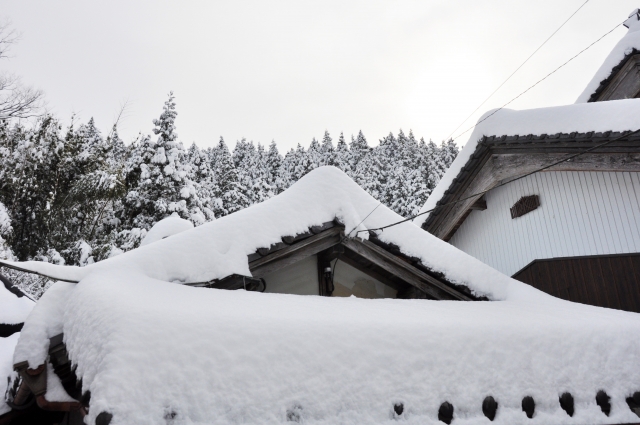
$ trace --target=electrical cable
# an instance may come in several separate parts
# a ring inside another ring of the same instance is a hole
[[[351,231],[347,233],[341,238],[340,243],[340,244],[349,237],[350,237],[351,233],[359,227],[368,217],[372,215],[375,210],[382,205],[382,202],[378,202],[378,203],[374,209],[362,219],[360,223],[354,227]],[[339,261],[340,257],[340,253],[338,253],[332,268],[331,276],[332,282],[332,286],[335,288],[334,280],[336,267]]]
[[[454,141],[471,130],[476,127],[481,123],[485,121],[498,112],[503,109],[507,106],[532,89],[569,63],[587,50],[607,36],[625,22],[623,21],[582,50],[538,81],[512,99],[472,126],[452,139],[449,140]]]
[[[453,134],[474,114],[501,88],[533,57],[543,46],[573,18],[590,0],[586,0],[583,4],[568,17],[546,40],[528,57],[514,70],[491,94],[468,116],[456,127],[446,139],[446,140],[450,139]]]
[[[383,231],[384,229],[392,227],[414,219],[417,217],[430,213],[439,208],[446,206],[451,205],[479,196],[483,195],[494,189],[516,181],[537,173],[548,169],[560,164],[571,160],[577,157],[593,151],[620,140],[624,138],[629,137],[640,132],[640,128],[636,130],[629,132],[606,142],[602,143],[580,152],[572,154],[567,157],[549,164],[545,166],[532,171],[523,175],[501,183],[487,190],[475,193],[464,198],[437,206],[431,209],[417,214],[402,220],[382,227],[357,231],[356,236],[362,232],[368,232]]]

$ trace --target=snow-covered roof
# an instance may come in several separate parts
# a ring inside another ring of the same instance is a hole
[[[536,135],[578,132],[582,133],[611,131],[616,132],[640,129],[640,99],[626,99],[603,102],[585,103],[517,111],[509,109],[493,110],[486,113],[481,117],[468,140],[450,167],[444,175],[421,209],[420,213],[434,209],[460,172],[470,159],[483,137],[497,136]],[[430,214],[424,214],[414,218],[414,223],[420,226],[427,220]]]
[[[17,296],[21,293],[10,286],[10,282],[3,277],[0,283],[0,326],[5,325],[18,325],[24,322],[34,306],[33,302],[25,296]],[[14,333],[6,337],[0,337],[0,382],[5,383],[7,379],[13,372],[13,353],[19,337],[19,333]],[[3,398],[0,402],[0,416],[10,410],[9,406],[5,405]],[[11,333],[15,331],[15,327],[12,327]],[[0,394],[4,391],[0,389]]]
[[[205,281],[235,273],[249,275],[247,254],[337,217],[348,230],[373,228],[402,219],[362,190],[342,172],[329,166],[314,170],[283,193],[263,203],[81,269],[37,263],[12,263],[16,266],[59,276],[79,283],[58,282],[45,293],[26,322],[14,355],[14,363],[27,362],[32,369],[46,362],[49,338],[63,332],[65,344],[85,391],[91,390],[88,424],[104,411],[113,414],[112,424],[220,423],[279,423],[298,418],[305,423],[385,423],[394,418],[393,405],[402,402],[408,423],[437,423],[438,406],[446,400],[455,406],[455,424],[488,423],[482,412],[482,400],[490,394],[500,403],[495,423],[627,423],[639,420],[626,405],[625,398],[640,389],[640,339],[640,318],[638,314],[592,307],[559,300],[502,274],[408,222],[385,230],[379,239],[397,245],[403,253],[418,258],[427,266],[497,302],[478,302],[342,298],[274,294],[189,287],[175,283]],[[607,418],[595,403],[595,394],[603,389],[611,396],[612,414]],[[559,407],[558,396],[569,391],[575,399],[575,414],[571,418]],[[524,396],[534,396],[537,408],[533,420],[527,419],[520,407]]]
[[[575,103],[584,103],[589,102],[600,87],[604,85],[615,70],[626,60],[629,55],[640,51],[640,9],[635,9],[630,15],[624,24],[628,29],[627,33],[614,47],[585,89]]]

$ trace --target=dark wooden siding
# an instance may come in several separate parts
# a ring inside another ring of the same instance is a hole
[[[559,258],[539,260],[534,261],[513,275],[514,278],[533,286],[556,297],[571,301],[598,306],[618,309],[640,313],[640,253],[627,254]]]

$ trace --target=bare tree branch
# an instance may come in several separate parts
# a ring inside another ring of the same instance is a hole
[[[19,39],[19,34],[15,30],[11,28],[10,22],[6,21],[2,21],[0,24],[0,59],[7,57],[7,53],[12,45],[16,43]]]
[[[43,92],[32,87],[23,85],[19,77],[9,74],[0,74],[0,120],[20,118],[29,118],[41,115],[41,111],[43,107]],[[9,23],[5,22],[0,22],[0,59],[7,58],[7,53],[10,48],[19,38],[15,30],[10,27]]]

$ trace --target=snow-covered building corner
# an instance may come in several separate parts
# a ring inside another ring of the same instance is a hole
[[[487,112],[480,120],[460,153],[413,222],[429,232],[502,272],[559,298],[604,307],[640,312],[640,143],[640,75],[637,71],[640,61],[640,12],[636,8],[625,22],[628,32],[613,49],[575,104],[519,111],[504,109]]]
[[[321,167],[311,172],[280,195],[202,226],[180,231],[120,255],[81,268],[37,262],[1,262],[5,266],[36,272],[60,280],[44,294],[24,324],[12,361],[19,374],[7,395],[14,406],[19,393],[35,399],[42,410],[65,412],[68,423],[107,424],[263,424],[293,422],[309,424],[453,423],[470,424],[601,424],[637,423],[639,419],[632,409],[640,389],[640,315],[568,302],[554,298],[499,272],[407,221],[376,235],[367,231],[403,219],[367,194],[345,174],[334,167]]]

